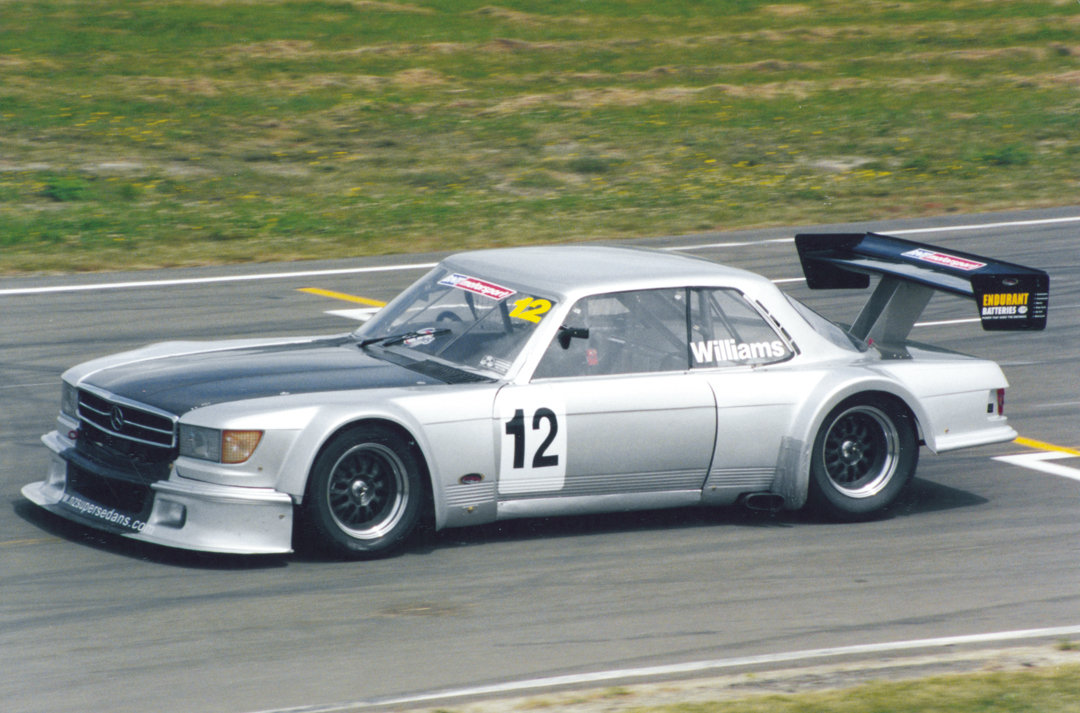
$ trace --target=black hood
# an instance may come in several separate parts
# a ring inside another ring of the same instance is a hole
[[[393,363],[374,358],[359,348],[356,341],[346,336],[309,342],[269,345],[200,353],[155,359],[107,368],[90,376],[85,382],[116,395],[179,415],[196,408],[214,404],[276,395],[435,384],[446,382]]]

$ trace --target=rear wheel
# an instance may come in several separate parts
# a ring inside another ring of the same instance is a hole
[[[914,473],[918,459],[918,439],[913,417],[904,405],[895,399],[884,396],[862,395],[846,400],[830,412],[817,435],[812,454],[809,495],[811,504],[821,513],[834,520],[853,521],[869,519],[894,502]]]
[[[391,551],[403,542],[415,528],[419,520],[424,493],[420,463],[410,443],[393,430],[372,424],[345,431],[333,438],[316,460],[310,475],[303,506],[305,527],[323,547],[337,554],[355,558],[374,557]]]

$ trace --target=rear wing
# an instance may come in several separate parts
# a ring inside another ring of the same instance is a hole
[[[860,339],[890,344],[902,344],[934,292],[941,291],[973,299],[976,303],[984,331],[1043,330],[1047,320],[1049,277],[1046,272],[998,260],[873,233],[858,234],[799,234],[794,237],[809,289],[867,288],[872,274],[882,278],[850,331]]]

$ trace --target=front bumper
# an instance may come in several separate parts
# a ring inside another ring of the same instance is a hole
[[[69,487],[69,462],[66,457],[73,449],[73,443],[54,431],[41,439],[53,454],[46,480],[24,486],[21,493],[29,500],[49,511],[72,521],[134,539],[162,545],[200,551],[241,554],[287,553],[292,551],[293,501],[289,495],[267,488],[251,488],[218,485],[180,478],[174,474],[168,479],[150,483],[152,503],[139,514],[101,503]]]

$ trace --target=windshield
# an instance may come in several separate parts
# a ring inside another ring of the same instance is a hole
[[[506,373],[536,328],[557,303],[551,298],[521,291],[469,275],[454,273],[444,268],[437,268],[412,286],[397,300],[378,314],[356,334],[362,346],[374,346],[420,357],[434,357],[452,364],[502,374]]]

